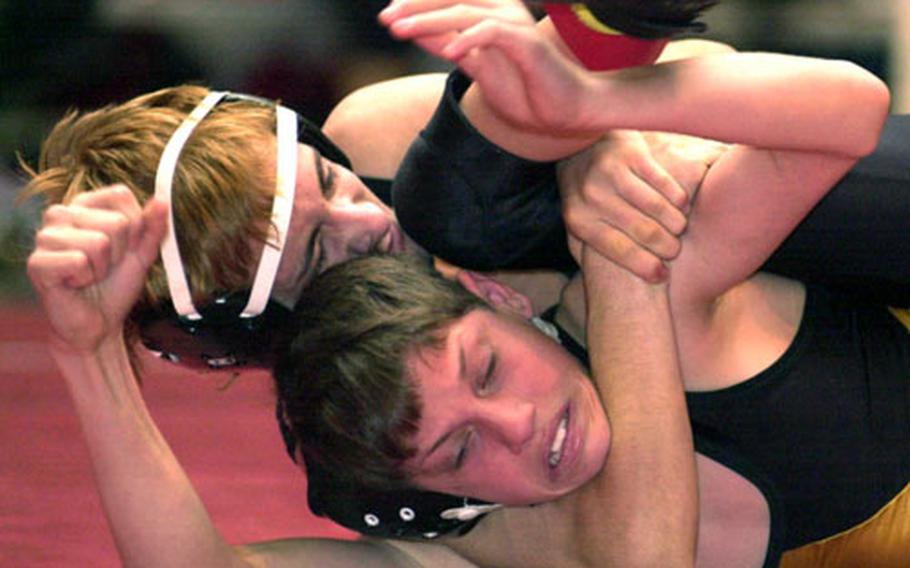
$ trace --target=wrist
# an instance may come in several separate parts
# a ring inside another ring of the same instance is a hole
[[[118,359],[121,353],[126,353],[125,343],[121,333],[104,336],[90,345],[80,346],[75,345],[52,334],[48,341],[49,352],[61,368],[67,365],[96,360],[113,360]]]

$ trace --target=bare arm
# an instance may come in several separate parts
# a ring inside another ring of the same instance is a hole
[[[125,566],[178,567],[278,566],[283,565],[306,566],[408,566],[403,553],[372,543],[297,540],[290,544],[236,549],[226,543],[211,520],[193,486],[149,414],[131,368],[122,339],[122,324],[145,280],[146,271],[156,259],[166,222],[166,209],[153,200],[142,210],[128,189],[107,188],[80,195],[68,206],[53,206],[47,213],[28,264],[29,274],[52,324],[51,350],[69,390],[89,451],[102,503],[121,558]]]
[[[671,131],[725,141],[798,150],[807,150],[852,155],[859,138],[842,139],[841,128],[855,132],[871,114],[877,117],[880,105],[869,104],[881,96],[866,89],[871,76],[844,62],[770,54],[720,54],[603,73],[589,73],[563,55],[529,18],[476,17],[470,20],[429,3],[410,2],[417,11],[392,23],[392,30],[402,27],[413,37],[430,34],[435,38],[434,52],[458,65],[476,81],[489,108],[501,119],[526,128],[545,131],[566,141],[562,148],[554,147],[537,159],[557,159],[577,151],[567,141],[584,139],[586,143],[612,128]],[[876,131],[858,141],[867,151],[876,144]],[[845,99],[854,103],[845,116]],[[807,108],[812,110],[808,124],[805,116]]]
[[[582,260],[586,297],[588,301],[587,336],[593,373],[609,418],[613,438],[608,464],[591,486],[585,488],[587,499],[579,500],[583,544],[586,551],[595,551],[614,566],[694,566],[698,519],[695,456],[678,363],[666,285],[648,285],[586,247]],[[605,503],[609,503],[610,517],[597,527],[598,518],[603,519]]]
[[[668,306],[666,285],[649,285],[587,249],[582,263],[591,307],[587,324],[593,374],[611,424],[612,442],[607,464],[597,477],[577,491],[558,500],[529,508],[509,508],[491,514],[480,526],[466,536],[450,541],[451,546],[481,566],[693,566],[698,508],[694,451],[688,422]]]

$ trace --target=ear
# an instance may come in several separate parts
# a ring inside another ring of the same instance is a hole
[[[456,276],[456,280],[467,290],[485,301],[495,309],[510,312],[526,319],[530,318],[533,314],[533,308],[529,298],[506,285],[488,276],[468,270],[460,270]]]

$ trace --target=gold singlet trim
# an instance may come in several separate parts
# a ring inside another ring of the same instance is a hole
[[[572,9],[579,21],[587,27],[602,34],[613,35],[623,35],[622,33],[602,23],[589,9],[584,3],[576,3],[571,5]]]
[[[906,568],[910,552],[910,483],[886,505],[867,520],[840,533],[787,552],[782,555],[780,568],[843,567]]]

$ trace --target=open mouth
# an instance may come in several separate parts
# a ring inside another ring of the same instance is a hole
[[[562,460],[565,448],[565,443],[567,439],[569,420],[569,408],[566,407],[557,426],[556,431],[549,449],[548,456],[548,464],[551,469],[558,467]]]
[[[373,244],[372,249],[375,252],[387,254],[399,254],[401,250],[400,236],[393,225],[389,224],[378,240]]]

